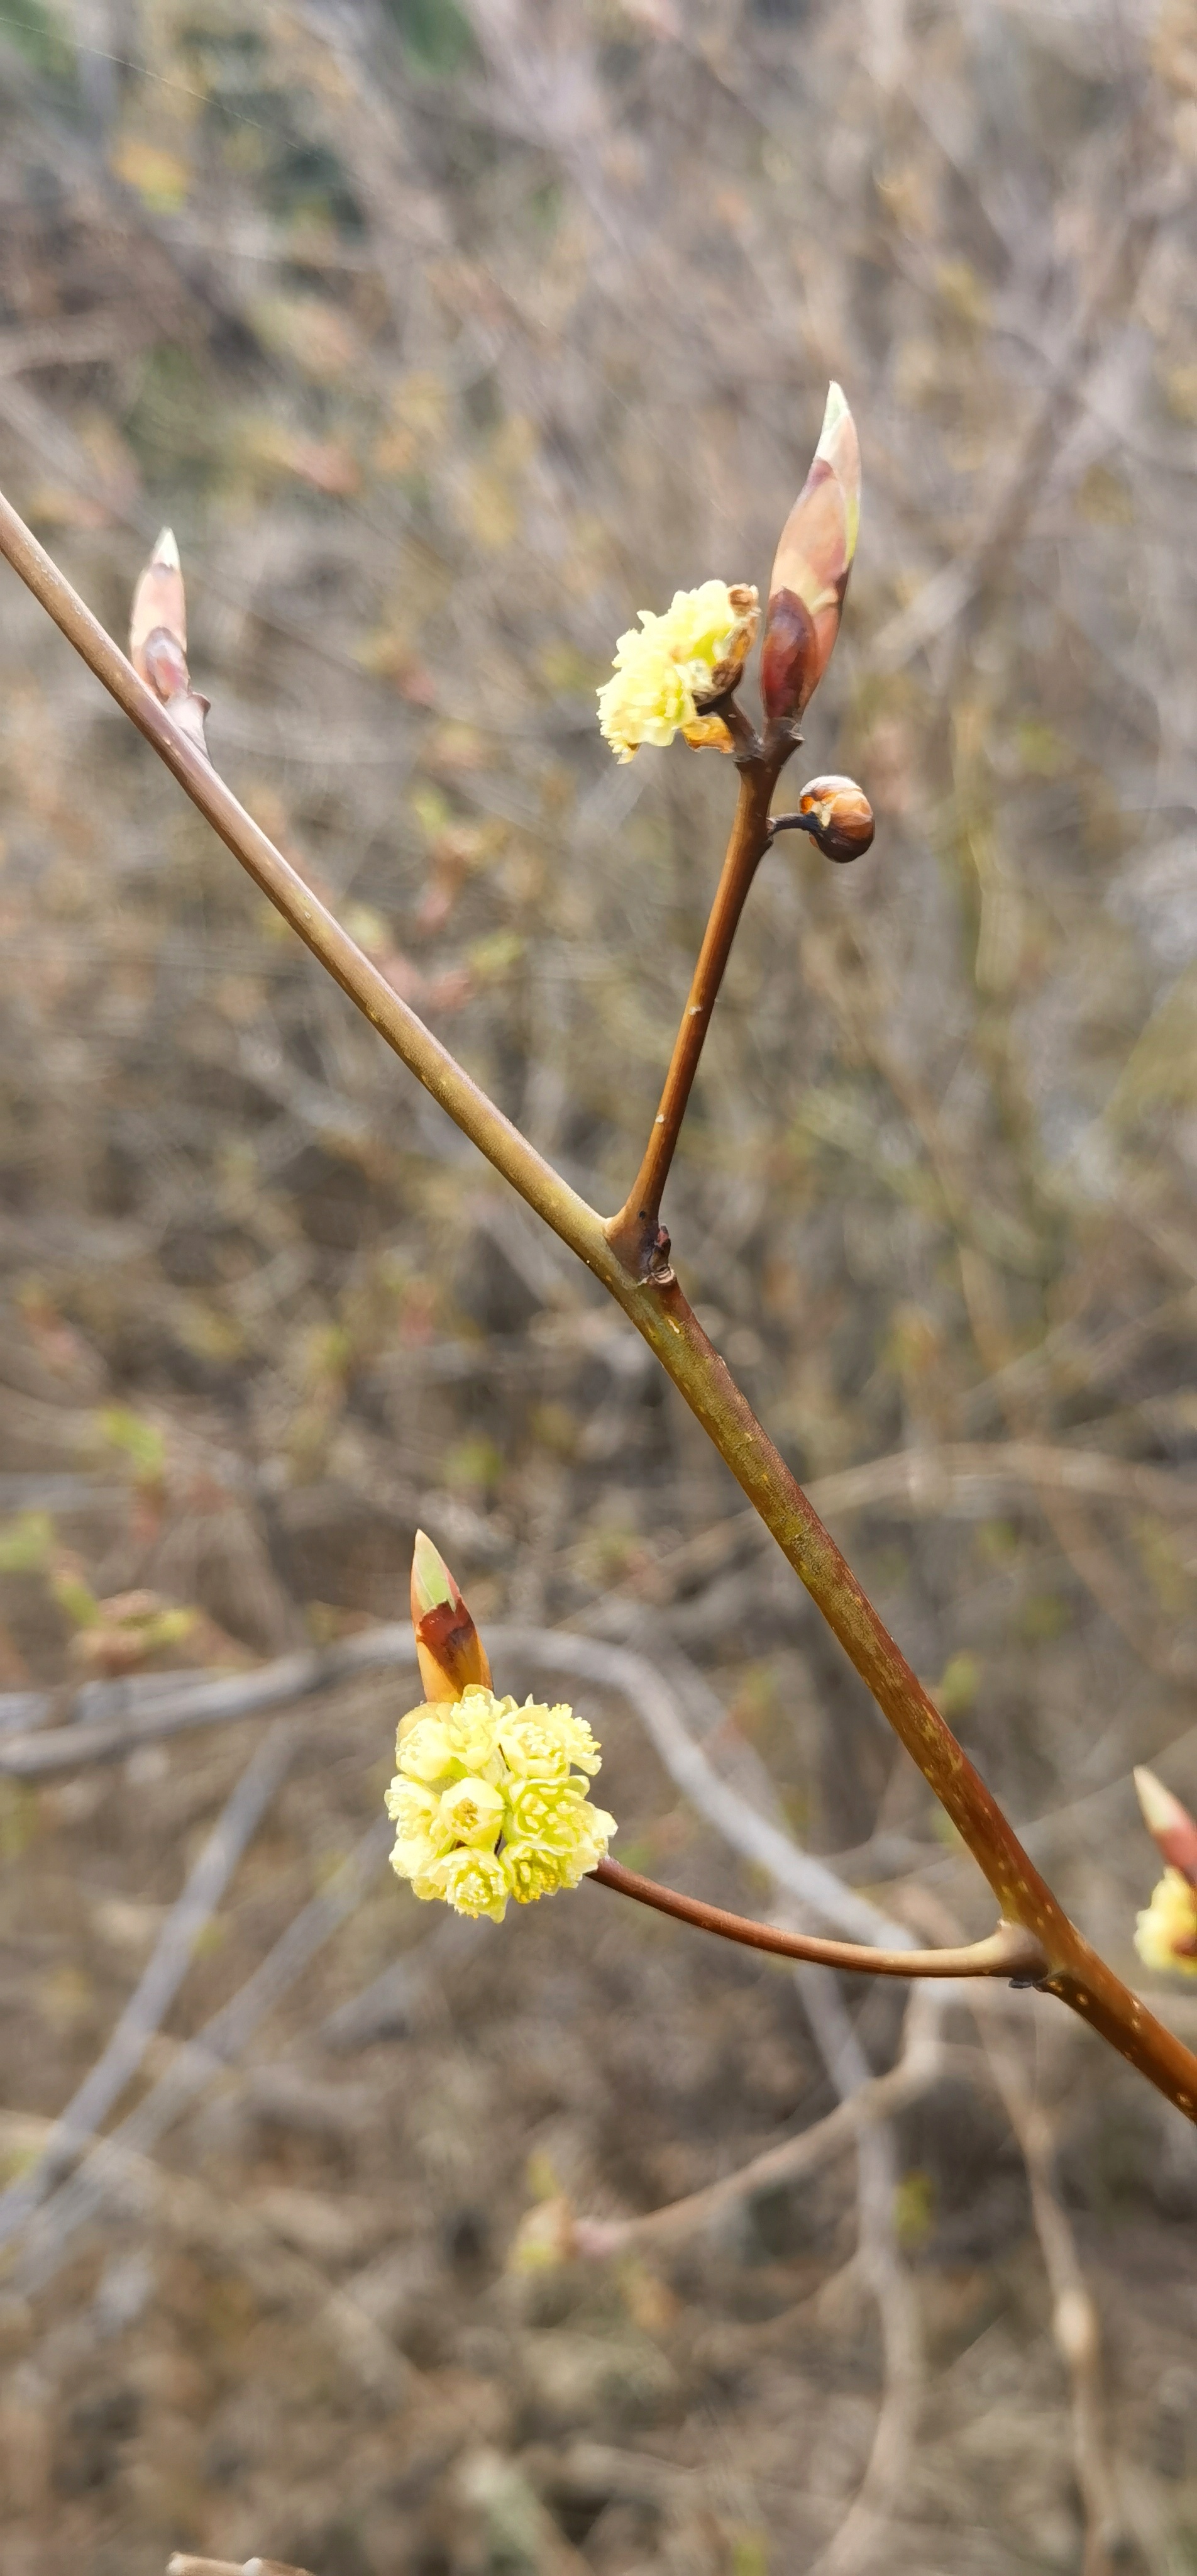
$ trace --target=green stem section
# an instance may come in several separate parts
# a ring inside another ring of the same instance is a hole
[[[812,1597],[987,1877],[1005,1921],[1023,1926],[1041,1946],[1050,1971],[1040,1981],[1127,2058],[1190,2119],[1197,2120],[1197,2058],[1160,2024],[1095,1954],[1064,1913],[909,1665],[701,1328],[673,1277],[644,1278],[623,1260],[599,1217],[499,1112],[321,904],[143,683],[9,504],[0,495],[0,549],[104,686],[143,733],[239,862],[389,1045],[521,1196],[607,1287],[661,1361]],[[746,852],[746,817],[756,817],[767,771],[765,764],[742,791],[736,830]]]

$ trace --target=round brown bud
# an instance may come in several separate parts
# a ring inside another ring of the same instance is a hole
[[[874,838],[874,816],[868,800],[856,782],[846,776],[830,775],[811,780],[800,794],[798,810],[811,836],[828,859],[843,865],[866,853]]]

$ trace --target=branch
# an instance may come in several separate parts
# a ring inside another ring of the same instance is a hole
[[[393,1049],[524,1199],[603,1282],[658,1357],[807,1589],[989,1881],[1002,1914],[1041,1940],[1052,1971],[1043,1983],[1132,2063],[1188,2117],[1197,2121],[1197,2058],[1152,2017],[1074,1928],[887,1629],[703,1331],[670,1271],[646,1280],[626,1264],[596,1215],[500,1113],[328,913],[130,666],[7,501],[0,498],[0,549],[95,674],[153,746],[239,862]],[[742,806],[737,828],[751,849]]]
[[[1003,1920],[991,1936],[965,1947],[930,1950],[889,1950],[817,1938],[746,1918],[664,1887],[606,1858],[588,1875],[617,1892],[693,1926],[739,1944],[811,1964],[893,1977],[924,1978],[1004,1977],[1022,1983],[1040,1984],[1049,1965],[1040,1942],[1022,1927]]]
[[[969,2000],[990,2072],[1022,2154],[1028,2183],[1033,2221],[1052,2298],[1052,2334],[1070,2381],[1074,2468],[1086,2526],[1082,2576],[1112,2576],[1113,2565],[1125,2556],[1125,2536],[1118,2501],[1102,2382],[1100,2319],[1083,2271],[1072,2224],[1055,2181],[1056,2127],[1027,2075],[1020,2052],[1005,2025],[1000,2000],[991,1992],[974,1994]],[[956,1929],[951,1913],[937,1898],[921,1890],[911,1907],[924,1917],[924,1927],[950,1940]]]
[[[1100,2322],[1079,2258],[1073,2228],[1054,2181],[1055,2139],[1051,2118],[1034,2097],[1015,2048],[992,2013],[977,2012],[980,2034],[992,2074],[1023,2156],[1029,2187],[1033,2220],[1052,2297],[1052,2334],[1070,2381],[1074,2467],[1086,2525],[1083,2576],[1110,2576],[1114,2562],[1124,2556],[1121,2521],[1112,2471],[1110,2433],[1103,2406]]]
[[[143,1744],[203,1726],[233,1723],[296,1703],[370,1669],[403,1666],[417,1670],[410,1625],[384,1625],[322,1649],[303,1650],[277,1658],[249,1673],[159,1676],[107,1687],[111,1715],[0,1738],[0,1777],[44,1779],[89,1764],[116,1761]]]
[[[923,2399],[925,2364],[920,2299],[899,2244],[895,2196],[903,2159],[892,2122],[869,2122],[856,2139],[858,2244],[848,2268],[860,2275],[876,2305],[882,2347],[883,2385],[868,2462],[857,2494],[810,2576],[855,2576],[856,2569],[882,2556],[881,2536],[885,2518],[909,2484],[911,2455]],[[872,2082],[873,2072],[836,1981],[799,1968],[794,1978],[819,2048],[842,2101]],[[905,2018],[903,2045],[921,2028],[930,2047],[935,2044],[949,1994],[942,1989],[912,1994]]]
[[[269,1808],[294,1752],[294,1730],[282,1721],[261,1742],[233,1790],[180,1895],[167,1916],[152,1955],[101,2056],[52,2127],[36,2162],[0,2195],[0,2246],[12,2239],[76,2153],[88,2143],[140,2066],[150,2039],[160,2027],[194,1957],[198,1943],[248,1843]]]
[[[579,2219],[574,2222],[573,2243],[582,2256],[601,2257],[635,2246],[684,2240],[745,2198],[795,2182],[817,2171],[859,2137],[863,2130],[913,2101],[937,2079],[941,2064],[939,2017],[934,1997],[919,1995],[912,2006],[902,2055],[893,2067],[853,2091],[815,2126],[764,2151],[743,2167],[656,2211],[620,2220]]]
[[[178,2054],[136,2106],[30,2220],[19,2263],[9,2278],[18,2295],[35,2295],[57,2274],[74,2231],[94,2215],[120,2176],[130,2152],[143,2154],[155,2145],[187,2107],[235,2059],[271,2009],[296,1984],[317,1952],[354,1910],[386,1862],[391,1834],[386,1819],[372,1825],[324,1888],[302,1908],[242,1988]]]

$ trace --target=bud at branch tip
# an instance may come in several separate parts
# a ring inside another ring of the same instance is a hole
[[[422,1681],[428,1701],[456,1701],[470,1684],[490,1687],[492,1673],[480,1636],[455,1578],[426,1533],[416,1532],[411,1574],[411,1614]]]
[[[1165,1860],[1197,1886],[1197,1824],[1178,1798],[1146,1766],[1138,1766],[1133,1775],[1142,1814],[1148,1830]]]
[[[839,384],[829,386],[821,432],[807,479],[782,532],[772,572],[761,661],[761,686],[766,715],[778,727],[793,727],[825,672],[835,642],[859,530],[861,476],[859,444],[852,414]]]

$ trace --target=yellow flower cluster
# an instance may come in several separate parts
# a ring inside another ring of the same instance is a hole
[[[1134,1946],[1146,1967],[1160,1973],[1176,1972],[1197,1976],[1197,1890],[1181,1872],[1169,1866],[1153,1891],[1150,1906],[1138,1913]]]
[[[640,610],[641,627],[628,630],[618,641],[612,678],[598,691],[600,729],[620,762],[627,763],[641,743],[665,747],[679,729],[700,741],[713,739],[711,724],[701,725],[699,711],[738,679],[757,626],[757,594],[755,588],[710,579],[694,591],[677,591],[667,613]],[[723,736],[727,730],[716,720],[716,731]]]
[[[600,1751],[589,1727],[568,1708],[498,1698],[483,1686],[470,1685],[456,1703],[427,1703],[404,1717],[397,1738],[398,1773],[387,1794],[387,1810],[398,1829],[390,1863],[422,1899],[441,1898],[463,1914],[502,1920],[509,1897],[526,1904],[561,1887],[572,1887],[603,1858],[616,1826],[613,1817],[589,1804],[589,1780],[600,1769]]]

